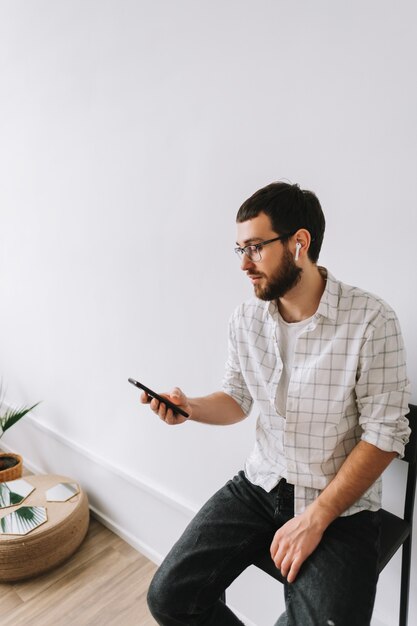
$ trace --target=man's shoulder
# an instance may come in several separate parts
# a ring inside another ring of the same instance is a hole
[[[374,319],[386,320],[396,318],[395,310],[381,297],[365,289],[338,281],[339,287],[339,301],[338,308],[341,314],[348,313],[352,316],[365,318],[369,320]]]

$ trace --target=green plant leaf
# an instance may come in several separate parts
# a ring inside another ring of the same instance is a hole
[[[15,424],[23,417],[37,406],[39,405],[39,402],[34,405],[28,408],[26,407],[22,407],[16,410],[10,409],[0,419],[1,436],[8,429]]]

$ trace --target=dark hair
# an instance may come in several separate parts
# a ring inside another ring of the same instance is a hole
[[[297,184],[292,185],[284,182],[274,182],[256,192],[242,204],[237,214],[236,219],[237,223],[244,222],[257,216],[262,212],[269,216],[274,231],[279,235],[284,235],[288,234],[288,238],[298,230],[302,228],[308,230],[311,236],[311,242],[308,252],[308,256],[313,263],[317,262],[322,244],[325,227],[325,218],[319,200],[313,192],[301,189]]]

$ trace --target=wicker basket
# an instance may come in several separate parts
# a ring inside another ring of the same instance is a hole
[[[45,572],[62,563],[70,557],[80,545],[86,534],[89,523],[89,509],[87,495],[80,489],[79,493],[66,502],[47,502],[45,495],[47,490],[61,482],[75,482],[74,479],[58,475],[27,475],[27,481],[36,488],[25,500],[25,506],[41,506],[46,507],[48,520],[29,533],[21,536],[10,534],[0,534],[0,586],[5,582],[12,582],[29,578]],[[14,511],[21,505],[17,505],[1,512],[0,516],[5,517],[10,511]]]
[[[0,482],[12,481],[21,477],[23,469],[23,461],[21,456],[13,453],[0,453],[0,462],[3,457],[11,457],[15,458],[18,462],[16,465],[8,469],[0,470]]]

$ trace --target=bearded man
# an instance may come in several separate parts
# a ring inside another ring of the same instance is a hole
[[[287,608],[276,624],[291,626],[370,626],[377,583],[382,473],[395,457],[402,456],[410,433],[406,416],[410,398],[402,336],[395,313],[383,300],[358,288],[343,284],[317,263],[325,229],[325,218],[315,193],[279,181],[261,189],[243,203],[237,214],[237,253],[241,260],[241,267],[253,285],[255,297],[239,306],[231,317],[229,328],[229,350],[222,390],[201,398],[189,398],[177,387],[166,396],[190,415],[189,419],[208,424],[233,424],[247,417],[255,401],[258,411],[255,445],[242,470],[204,505],[158,569],[148,591],[148,605],[157,622],[164,626],[235,626],[242,623],[221,600],[224,591],[238,575],[268,549],[277,568],[281,571]],[[153,398],[149,407],[169,425],[185,423],[186,419]],[[151,399],[144,393],[142,403]]]

